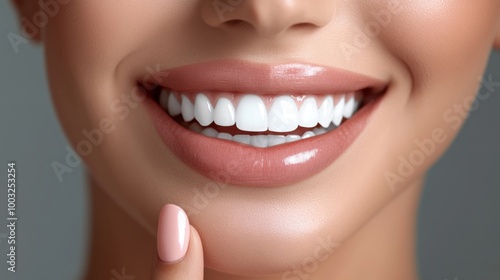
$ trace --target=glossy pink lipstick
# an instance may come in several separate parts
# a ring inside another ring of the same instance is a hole
[[[369,117],[379,103],[381,94],[386,89],[386,83],[377,79],[339,69],[335,69],[322,66],[293,63],[274,65],[270,65],[231,60],[200,63],[163,71],[153,78],[163,88],[167,88],[186,93],[205,92],[227,92],[237,94],[253,93],[259,95],[318,95],[357,92],[370,96],[373,100],[366,103],[357,114],[334,130],[325,134],[294,142],[266,148],[259,148],[223,139],[211,138],[189,130],[177,122],[164,111],[154,99],[149,98],[147,103],[157,130],[169,149],[192,169],[209,178],[229,184],[252,187],[274,187],[287,185],[304,180],[316,174],[330,165],[350,146],[365,127]]]

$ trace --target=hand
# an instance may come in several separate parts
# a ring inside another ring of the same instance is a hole
[[[157,238],[157,255],[153,264],[151,280],[203,280],[204,265],[202,245],[200,237],[195,228],[190,225],[186,213],[179,207],[170,203],[162,208],[159,216]]]

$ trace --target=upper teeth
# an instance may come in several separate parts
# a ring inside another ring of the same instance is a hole
[[[236,125],[239,130],[250,132],[262,132],[266,131],[281,132],[291,132],[300,127],[312,128],[319,125],[327,129],[332,123],[338,127],[344,118],[351,118],[356,111],[361,101],[360,96],[355,94],[339,95],[327,95],[322,98],[310,96],[296,100],[289,95],[277,96],[268,107],[261,96],[251,94],[243,95],[236,106],[234,100],[224,97],[217,98],[215,108],[207,95],[200,93],[195,95],[194,103],[184,94],[178,94],[172,91],[163,90],[160,95],[159,100],[162,107],[172,116],[182,115],[184,121],[189,122],[195,119],[202,126],[208,126],[213,123],[224,127]],[[302,101],[301,105],[297,105],[298,101]],[[181,102],[177,101],[180,96]]]

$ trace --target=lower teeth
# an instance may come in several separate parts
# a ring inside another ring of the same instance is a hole
[[[231,141],[256,147],[262,148],[271,147],[283,144],[297,141],[324,134],[333,130],[338,127],[332,124],[328,128],[318,127],[304,133],[302,136],[294,134],[286,135],[263,135],[254,135],[242,134],[232,135],[228,133],[223,132],[219,132],[215,129],[211,127],[205,128],[201,127],[198,123],[192,123],[188,129],[194,132],[202,134],[208,137],[221,139]]]

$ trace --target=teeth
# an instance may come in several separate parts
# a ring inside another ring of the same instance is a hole
[[[305,99],[300,110],[298,118],[299,118],[299,124],[301,127],[305,127],[309,128],[317,126],[319,117],[318,114],[318,109],[315,98],[310,97],[306,99]]]
[[[270,147],[286,143],[286,137],[281,135],[268,135],[268,146]]]
[[[334,121],[332,121],[334,125],[338,126],[341,124],[343,117],[344,109],[345,99],[346,98],[342,97],[338,104],[334,106],[333,120]]]
[[[235,125],[236,121],[235,114],[235,110],[233,105],[229,99],[225,98],[221,98],[217,103],[214,113],[214,121],[217,125],[226,127],[227,126],[231,126]]]
[[[279,96],[274,102],[269,112],[269,130],[275,132],[288,132],[296,130],[298,128],[299,120],[297,107],[294,100],[289,96]]]
[[[287,135],[286,138],[286,142],[288,143],[297,141],[302,139],[301,136],[297,135]]]
[[[215,137],[217,137],[219,133],[214,129],[212,128],[207,128],[202,131],[202,133],[203,135],[214,138]]]
[[[318,113],[319,115],[319,122],[322,127],[328,127],[332,121],[333,117],[333,98],[329,95],[323,102],[320,108]]]
[[[181,94],[168,90],[162,90],[159,97],[159,102],[162,108],[172,116],[182,115],[182,119],[188,123],[196,119],[196,122],[187,125],[191,131],[197,132],[209,137],[223,139],[257,147],[270,147],[321,135],[340,126],[344,118],[351,118],[355,113],[362,102],[361,96],[355,94],[339,95],[335,100],[338,104],[334,104],[334,97],[330,95],[325,97],[320,104],[315,97],[305,97],[300,107],[292,96],[285,95],[277,97],[272,104],[266,105],[261,97],[253,94],[249,94],[242,96],[236,109],[231,100],[224,97],[219,98],[214,108],[208,96],[202,93],[195,95],[194,105],[185,94]],[[218,131],[212,127],[208,127],[213,123],[221,127],[230,127],[235,125],[240,131],[257,132],[273,131],[279,133],[293,132],[299,127],[311,128],[311,131],[306,131],[302,136],[293,134],[286,135],[252,135],[244,134],[232,135],[228,133]]]
[[[167,104],[168,111],[171,116],[176,116],[181,114],[181,106],[174,95],[175,94],[169,94],[168,97],[168,106]]]
[[[250,145],[251,141],[251,136],[249,135],[235,135],[233,138],[234,141],[244,144]]]
[[[355,106],[355,101],[354,96],[351,96],[348,100],[344,107],[343,116],[346,118],[350,118],[354,114]]]
[[[181,108],[182,114],[182,116],[185,122],[189,122],[193,120],[194,118],[194,107],[190,100],[185,96],[183,94],[181,98],[182,100]]]
[[[214,118],[213,108],[208,98],[203,94],[198,94],[196,97],[194,108],[194,115],[197,121],[203,126],[207,126],[211,124],[213,122]]]
[[[264,135],[259,135],[255,136],[251,136],[251,145],[255,147],[265,148],[268,147],[268,136]]]
[[[315,135],[314,132],[310,131],[306,132],[305,132],[302,137],[302,139],[306,139],[312,137],[316,136]]]
[[[312,131],[316,134],[314,135],[320,135],[324,134],[328,132],[328,130],[324,128],[316,128]]]
[[[229,140],[233,140],[233,136],[227,133],[219,133],[217,137],[220,139]]]
[[[255,132],[262,132],[268,130],[268,114],[264,103],[261,98],[255,95],[245,95],[240,101],[236,111],[236,124],[237,128],[244,131]]]
[[[220,133],[213,128],[210,127],[203,129],[199,124],[195,123],[189,126],[189,130],[200,133],[208,137],[221,139],[235,142],[261,148],[273,147],[274,146],[297,141],[323,134],[335,129],[335,126],[332,125],[327,128],[316,128],[312,131],[308,131],[304,133],[302,137],[298,135],[252,135],[231,135],[231,134],[222,132]]]

